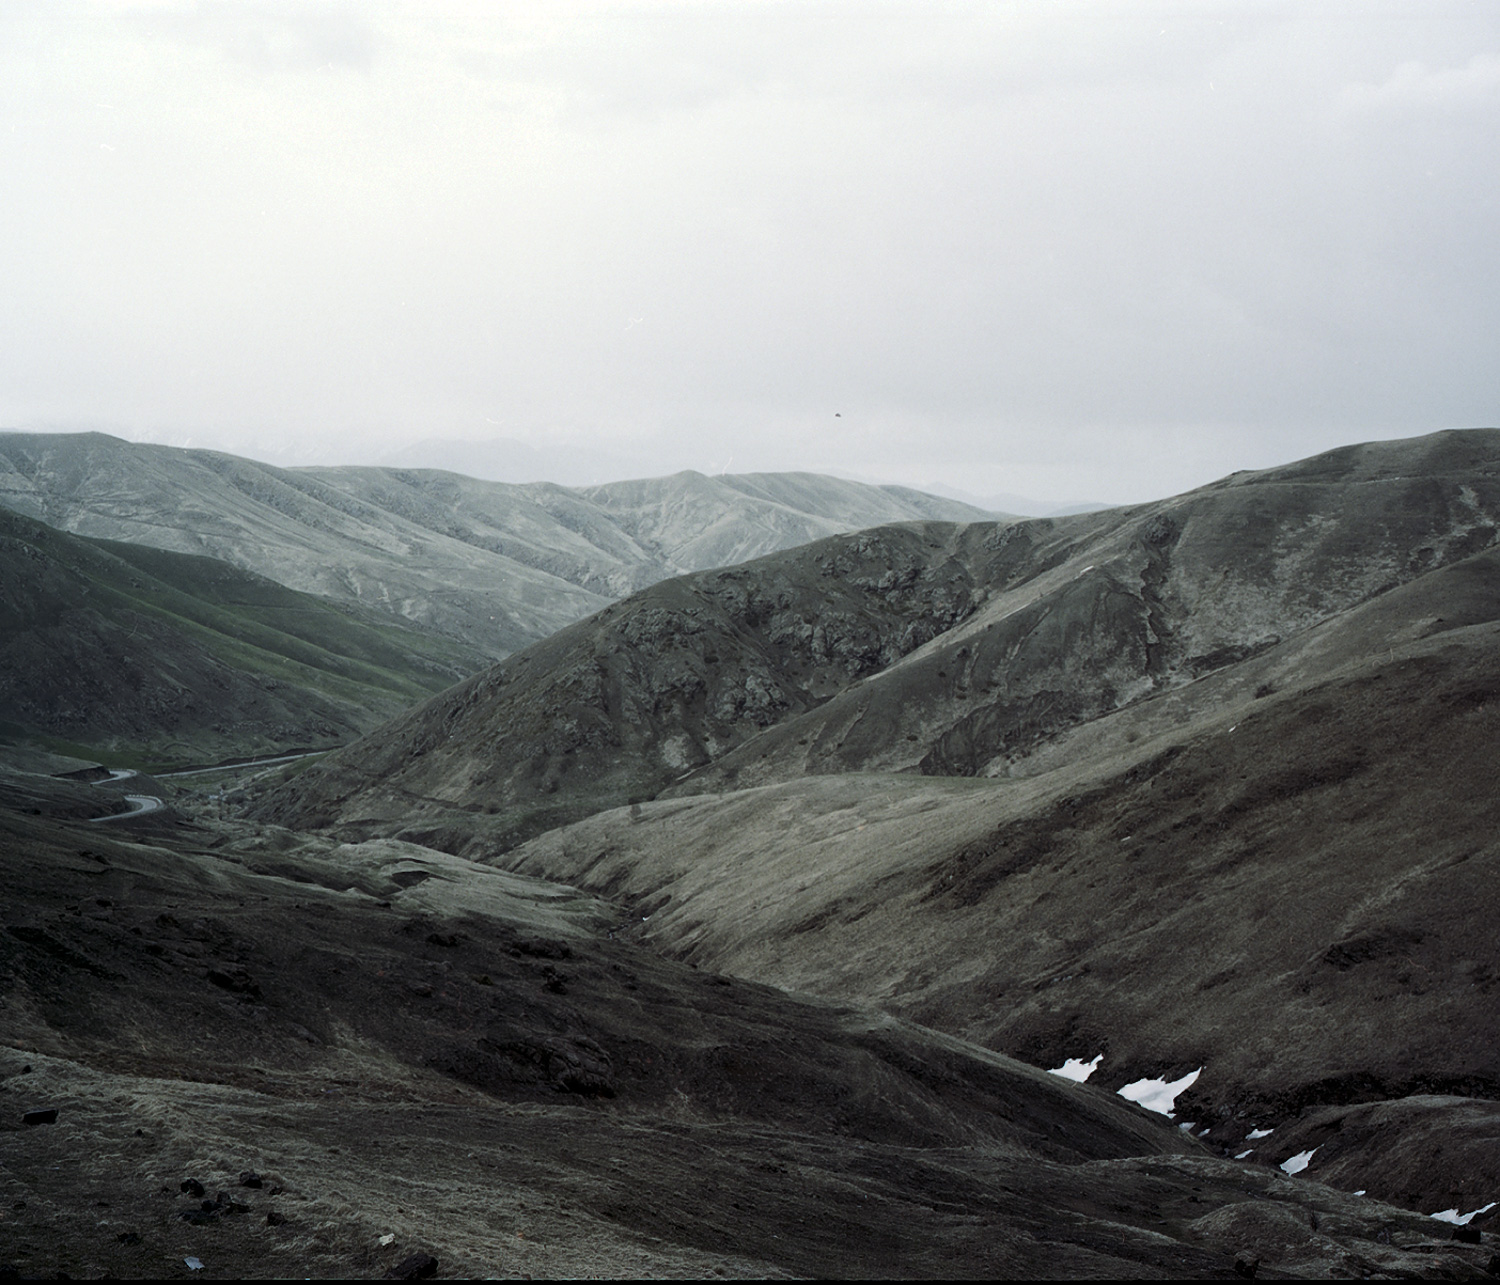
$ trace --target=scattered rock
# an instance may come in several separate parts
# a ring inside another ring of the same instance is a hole
[[[213,1200],[203,1199],[197,1209],[182,1211],[178,1217],[195,1225],[202,1225],[214,1221],[227,1214],[247,1211],[249,1206],[233,1201],[225,1192],[219,1192]],[[203,1187],[195,1181],[194,1185],[201,1192]]]
[[[383,1279],[396,1280],[416,1280],[427,1279],[435,1275],[439,1264],[437,1259],[430,1255],[421,1252],[410,1256],[386,1273]]]
[[[23,1125],[30,1127],[57,1122],[58,1111],[55,1107],[47,1109],[37,1109],[25,1112],[22,1117]]]
[[[1233,1266],[1233,1270],[1236,1276],[1245,1279],[1254,1279],[1257,1275],[1260,1263],[1259,1257],[1240,1253],[1236,1258]]]
[[[251,998],[259,998],[261,993],[258,985],[243,967],[235,965],[224,968],[210,968],[207,973],[208,980],[215,985],[236,994],[241,994]]]
[[[567,982],[572,979],[567,975],[558,971],[552,964],[547,964],[541,969],[541,974],[545,981],[546,989],[550,992],[563,995],[567,994]]]
[[[1452,1232],[1452,1240],[1464,1243],[1477,1244],[1481,1243],[1482,1235],[1480,1229],[1468,1226],[1455,1226]]]
[[[537,937],[518,940],[512,949],[512,955],[524,955],[548,959],[568,959],[572,957],[571,947],[567,943],[554,939]]]
[[[239,1176],[239,1185],[247,1188],[258,1189],[262,1188],[264,1184],[262,1176],[252,1171],[244,1171]]]
[[[206,1190],[202,1183],[195,1179],[189,1178],[182,1181],[180,1191],[196,1198],[201,1198],[206,1194]]]
[[[131,1231],[126,1231],[118,1234],[116,1238],[117,1242],[123,1245],[137,1245],[141,1243],[141,1237],[137,1232]]]
[[[265,1221],[267,1226],[278,1226],[283,1225],[288,1221],[286,1216],[277,1211],[274,1210],[267,1212]]]

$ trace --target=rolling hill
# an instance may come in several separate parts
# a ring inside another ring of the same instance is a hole
[[[1476,1278],[1491,1248],[1452,1242],[1449,1227],[1380,1202],[1219,1157],[1157,1114],[864,1005],[828,1002],[672,961],[619,933],[619,905],[421,847],[384,840],[351,846],[267,827],[185,824],[158,831],[87,825],[89,786],[0,773],[0,845],[6,853],[7,896],[0,904],[0,1195],[0,1270],[21,1277],[174,1277],[196,1269],[239,1277],[523,1276],[1232,1278],[1238,1274]]]

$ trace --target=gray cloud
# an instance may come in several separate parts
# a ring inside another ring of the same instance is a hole
[[[491,6],[223,4],[0,7],[0,216],[0,423],[79,424],[256,450],[368,456],[418,438],[508,438],[643,473],[686,467],[832,468],[896,480],[1084,498],[1137,499],[1344,441],[1499,420],[1491,356],[1497,316],[1496,175],[1486,156],[1500,121],[1500,23],[1475,6],[1058,6],[597,5],[494,18]]]

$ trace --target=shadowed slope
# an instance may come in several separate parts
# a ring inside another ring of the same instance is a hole
[[[408,713],[349,754],[313,769],[314,776],[289,786],[263,810],[286,824],[317,826],[336,820],[371,829],[405,825],[404,834],[443,846],[461,845],[478,833],[488,842],[513,843],[547,828],[632,799],[645,798],[777,721],[813,708],[852,682],[914,649],[975,607],[975,578],[963,561],[968,545],[989,530],[913,524],[822,542],[738,568],[664,582],[554,636]]]

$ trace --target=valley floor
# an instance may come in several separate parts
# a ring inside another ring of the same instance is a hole
[[[664,959],[621,934],[618,904],[394,840],[348,846],[272,828],[158,816],[100,829],[85,819],[98,802],[87,785],[11,776],[0,813],[9,876],[0,958],[8,982],[0,1003],[0,1264],[28,1276],[379,1276],[424,1253],[442,1275],[1051,1277],[1226,1278],[1255,1258],[1261,1275],[1480,1276],[1491,1247],[1452,1242],[1447,1225],[1277,1171],[1220,1159],[1168,1123],[1116,1098],[860,1006],[807,998]],[[56,1110],[55,1122],[24,1124],[33,1110]]]

